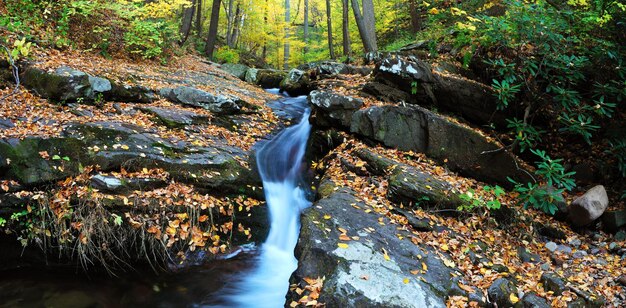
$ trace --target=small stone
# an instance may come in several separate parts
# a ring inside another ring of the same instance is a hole
[[[611,242],[608,247],[609,247],[609,250],[613,251],[618,249],[619,247],[617,243],[615,242]]]
[[[599,265],[604,266],[608,264],[608,263],[605,259],[601,258],[597,258],[599,259],[596,259],[596,264]]]
[[[566,245],[558,245],[558,248],[557,246],[556,251],[563,252],[561,253],[567,254],[571,254],[573,249]]]
[[[569,244],[572,245],[574,247],[579,247],[582,243],[583,242],[579,239],[576,238],[571,240],[570,239]]]
[[[626,275],[624,275],[620,276],[617,280],[617,282],[623,285],[624,286],[626,286]]]
[[[518,290],[514,283],[509,280],[505,278],[500,278],[495,280],[488,290],[488,294],[491,302],[495,303],[500,307],[512,307],[514,303],[511,302],[510,298],[510,294],[518,295]]]
[[[615,234],[614,239],[616,241],[621,242],[626,240],[626,231],[620,231]]]
[[[572,257],[576,259],[581,259],[588,255],[588,253],[586,251],[582,250],[581,251],[577,251],[573,253]]]
[[[522,262],[535,263],[539,263],[541,260],[540,256],[536,254],[530,252],[526,249],[523,247],[518,247],[517,252],[519,258]]]
[[[600,253],[601,251],[601,249],[599,248],[593,248],[593,250],[592,248],[590,252],[592,255],[596,255]]]
[[[495,271],[495,272],[502,273],[507,273],[509,272],[509,268],[504,265],[500,264],[494,264],[491,269]]]
[[[556,243],[554,242],[547,242],[545,246],[549,251],[554,252],[557,248],[558,247]]]
[[[540,297],[540,296],[533,292],[530,292],[523,297],[521,303],[522,301],[522,307],[543,308],[547,308],[551,307],[544,298]]]
[[[551,264],[548,262],[544,263],[539,267],[544,271],[549,271],[551,268]]]

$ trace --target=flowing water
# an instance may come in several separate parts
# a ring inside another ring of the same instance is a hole
[[[170,274],[156,274],[148,268],[114,277],[92,273],[86,274],[76,267],[43,267],[19,268],[0,272],[0,307],[283,307],[288,289],[290,276],[297,266],[294,250],[299,234],[299,216],[301,211],[308,206],[306,185],[303,176],[306,172],[303,160],[311,127],[308,122],[309,112],[305,96],[291,98],[285,98],[268,103],[279,116],[300,122],[284,129],[270,140],[257,145],[257,163],[263,182],[266,199],[270,214],[271,227],[266,241],[259,247],[248,245],[239,249],[242,253],[211,261]],[[5,256],[0,250],[0,258],[11,260],[17,256]],[[267,91],[278,94],[277,89]],[[13,240],[11,245],[19,245]]]
[[[262,179],[267,204],[270,214],[270,229],[268,237],[262,247],[257,267],[251,275],[245,277],[229,297],[229,306],[246,307],[283,307],[288,289],[290,276],[297,267],[298,263],[294,255],[294,249],[297,243],[300,229],[299,218],[301,211],[310,205],[303,187],[304,157],[311,126],[308,121],[309,115],[309,109],[302,109],[306,102],[306,97],[302,96],[295,98],[288,98],[281,101],[284,105],[294,107],[288,109],[296,114],[303,110],[298,124],[287,128],[282,131],[272,139],[258,148],[256,152],[257,166]]]

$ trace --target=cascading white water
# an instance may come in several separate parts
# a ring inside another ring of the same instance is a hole
[[[283,103],[299,106],[304,111],[298,124],[285,129],[257,150],[256,154],[257,164],[263,183],[266,200],[270,214],[270,229],[268,237],[261,248],[261,252],[257,266],[254,271],[238,283],[237,290],[228,299],[228,306],[241,307],[263,307],[274,308],[283,307],[288,289],[290,276],[297,267],[297,260],[294,255],[294,249],[297,243],[300,229],[299,218],[301,211],[310,205],[305,195],[305,191],[299,186],[302,177],[304,165],[303,159],[311,127],[308,121],[310,111],[306,107],[306,97],[301,97],[284,99]]]

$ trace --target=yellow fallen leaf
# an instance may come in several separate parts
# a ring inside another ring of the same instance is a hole
[[[514,304],[518,302],[519,300],[519,298],[513,293],[511,293],[509,297],[510,302]]]
[[[341,248],[346,249],[348,248],[348,244],[344,243],[338,243],[338,247]]]
[[[410,282],[409,278],[404,278],[403,281],[404,284],[408,284]]]
[[[327,214],[326,213],[323,217],[324,219],[329,220],[331,217],[331,215]]]
[[[445,244],[440,245],[440,248],[445,251],[448,251],[449,249],[448,245],[444,243]]]
[[[384,258],[386,261],[390,261],[390,258],[386,250],[383,248],[383,254]]]
[[[427,267],[426,263],[422,262],[422,269],[425,271],[429,270],[428,269],[428,265]]]

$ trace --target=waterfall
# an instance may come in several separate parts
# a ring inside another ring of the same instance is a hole
[[[300,185],[305,166],[303,161],[311,127],[308,121],[310,110],[304,107],[306,103],[306,97],[302,97],[282,99],[282,104],[297,106],[302,110],[300,122],[293,126],[286,128],[269,141],[258,148],[256,152],[257,166],[262,179],[266,201],[270,215],[270,229],[268,237],[261,247],[261,251],[256,268],[239,283],[236,292],[228,296],[228,307],[263,307],[274,308],[283,307],[288,290],[290,275],[296,270],[298,263],[294,255],[294,250],[298,240],[300,227],[299,218],[301,211],[310,205],[305,195],[305,190]]]

